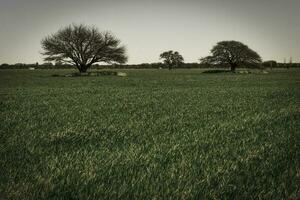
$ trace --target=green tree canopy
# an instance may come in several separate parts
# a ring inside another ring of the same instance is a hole
[[[170,71],[173,67],[177,67],[184,62],[184,58],[176,51],[174,53],[171,49],[170,51],[162,52],[164,53],[160,54],[160,59],[163,59],[165,64],[169,69]]]

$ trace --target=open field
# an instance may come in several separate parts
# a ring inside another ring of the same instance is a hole
[[[105,76],[97,77],[51,77],[52,74],[71,72],[64,70],[37,70],[33,71],[21,70],[0,70],[0,77],[0,143],[0,195],[2,199],[106,199],[110,198],[131,199],[160,199],[164,198],[175,199],[300,199],[300,70],[277,70],[267,74],[203,74],[198,70],[127,70],[128,77]]]

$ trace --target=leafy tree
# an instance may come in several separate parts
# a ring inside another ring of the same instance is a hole
[[[80,72],[84,72],[95,63],[99,62],[114,63],[118,63],[122,64],[127,62],[127,57],[125,53],[125,47],[120,45],[120,41],[114,36],[109,32],[99,32],[97,28],[84,25],[77,25],[73,24],[73,25],[68,26],[61,29],[56,33],[46,37],[42,41],[42,47],[44,50],[43,55],[46,56],[45,61],[61,62],[65,64],[70,64],[76,66]]]
[[[174,52],[170,50],[171,51],[162,52],[164,53],[160,54],[160,59],[164,59],[164,61],[165,65],[169,68],[170,71],[173,67],[177,67],[184,62],[184,58],[176,51]]]
[[[269,67],[270,68],[277,67],[277,62],[273,60],[268,60],[270,61],[265,61],[261,64],[265,67]]]
[[[1,64],[1,68],[6,69],[7,69],[11,66],[10,65],[6,63],[2,63],[4,64]]]
[[[251,66],[258,66],[262,61],[261,57],[256,52],[251,49],[246,45],[240,42],[236,41],[223,41],[219,42],[212,48],[211,53],[212,55],[200,59],[201,63],[205,64],[218,65],[226,66],[230,66],[231,70],[231,71],[235,71],[236,68],[242,66],[250,67]]]

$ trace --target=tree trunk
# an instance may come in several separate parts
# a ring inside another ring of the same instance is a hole
[[[86,65],[80,65],[80,73],[86,73],[88,68],[88,66]]]
[[[231,71],[234,72],[235,72],[236,66],[237,68],[237,64],[231,64]]]

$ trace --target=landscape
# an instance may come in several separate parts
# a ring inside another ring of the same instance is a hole
[[[189,44],[178,46],[162,42],[163,48],[149,48],[153,43],[151,36],[157,37],[153,31],[145,41],[149,47],[133,42],[127,42],[119,31],[105,31],[95,23],[90,23],[93,17],[91,9],[98,8],[110,17],[106,25],[122,27],[117,19],[128,19],[125,24],[130,27],[129,19],[133,20],[131,13],[139,9],[143,20],[155,10],[157,16],[174,15],[177,21],[188,16],[192,20],[191,9],[206,11],[198,8],[217,4],[202,0],[198,2],[189,0],[184,4],[174,0],[171,8],[178,8],[173,12],[164,10],[170,7],[167,1],[149,3],[128,0],[123,4],[118,1],[92,1],[87,10],[83,10],[85,3],[75,0],[72,9],[68,7],[71,0],[61,0],[63,11],[58,4],[44,1],[0,1],[0,15],[12,22],[28,16],[33,21],[39,13],[34,9],[47,7],[49,16],[53,15],[49,22],[59,28],[51,28],[52,32],[42,32],[41,37],[27,36],[38,41],[37,50],[31,45],[23,47],[21,54],[15,55],[11,53],[17,49],[5,45],[0,47],[0,199],[296,199],[300,197],[300,48],[296,46],[300,28],[294,28],[290,38],[295,40],[291,46],[281,46],[284,50],[268,50],[268,41],[263,45],[253,42],[261,38],[247,35],[227,38],[218,33],[218,39],[212,41],[191,60],[194,51]],[[258,16],[260,6],[265,6],[263,16],[267,15],[270,7],[277,9],[277,1],[261,5],[258,1],[252,1]],[[3,8],[27,9],[32,12],[13,16]],[[68,9],[81,11],[90,17],[82,21]],[[229,0],[230,5],[245,9],[248,3]],[[4,43],[11,35],[5,29],[0,36],[0,42]],[[291,8],[300,5],[297,1],[290,0]],[[110,15],[109,10],[123,11],[118,14]],[[194,38],[187,39],[178,34],[184,41],[195,42]],[[230,13],[223,4],[219,9],[226,9],[225,16]],[[160,23],[155,16],[150,22]],[[134,26],[134,32],[144,31]],[[299,14],[292,12],[287,19]],[[62,24],[56,25],[58,20],[62,20]],[[202,40],[203,46],[208,36]],[[164,31],[160,30],[159,34],[164,35]],[[145,55],[147,47],[150,53]],[[299,51],[287,51],[294,48]],[[176,14],[181,10],[181,17]],[[15,26],[8,26],[11,31]],[[270,16],[276,16],[270,11]],[[135,48],[140,50],[134,53]]]

